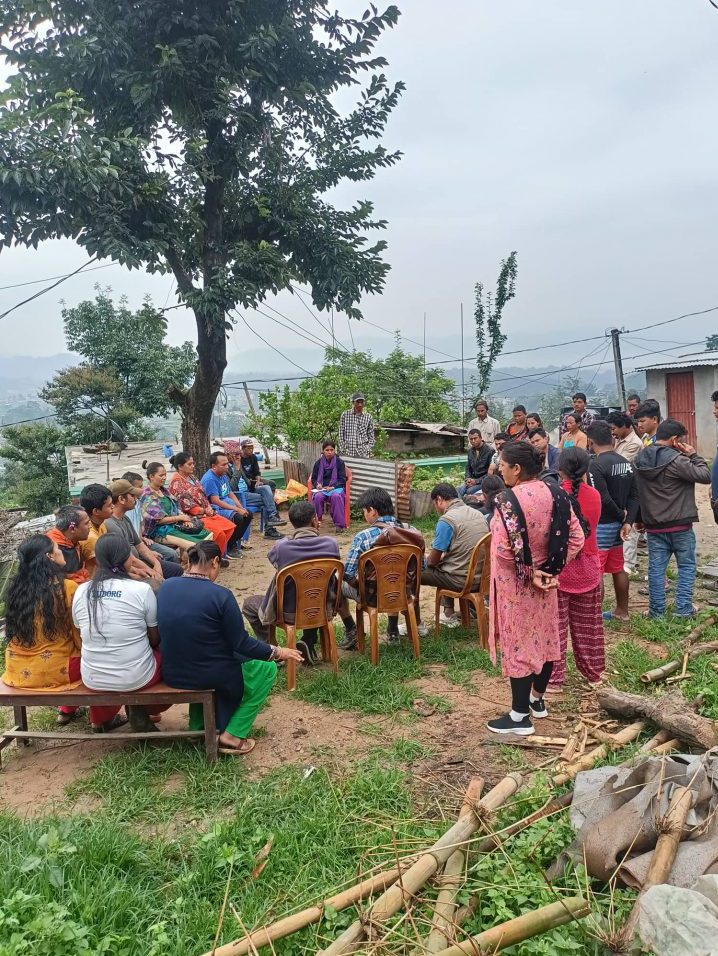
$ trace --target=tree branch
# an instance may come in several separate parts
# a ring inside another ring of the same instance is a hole
[[[193,284],[189,275],[184,268],[176,251],[173,247],[169,247],[165,253],[165,257],[172,270],[176,280],[178,288],[182,294],[186,297],[198,291]]]

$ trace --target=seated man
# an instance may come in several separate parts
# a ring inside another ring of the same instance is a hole
[[[486,519],[481,512],[466,505],[458,496],[457,490],[449,483],[441,482],[432,489],[431,496],[434,506],[440,517],[436,525],[432,547],[427,559],[427,567],[422,573],[420,584],[460,591],[464,586],[473,550],[476,545],[489,531]],[[454,603],[452,599],[444,599],[440,622],[448,627],[457,627],[460,623],[460,616],[454,612]],[[482,567],[479,561],[475,575],[475,590],[479,589]]]
[[[347,478],[345,465],[342,459],[336,455],[336,447],[334,441],[327,440],[322,443],[322,454],[313,467],[311,478],[312,499],[319,522],[323,519],[325,505],[328,501],[331,516],[337,535],[346,529],[346,486]]]
[[[289,510],[289,520],[295,532],[276,543],[267,554],[269,562],[279,571],[291,564],[299,561],[323,558],[341,558],[336,539],[319,534],[320,523],[312,503],[300,500],[292,504]],[[269,626],[276,621],[276,573],[265,594],[247,597],[241,610],[257,638],[266,641],[269,635]],[[303,630],[303,640],[296,643],[307,663],[317,663],[316,643],[318,635],[317,628]],[[286,586],[283,605],[285,615],[294,614],[296,595],[293,581],[289,581]],[[348,612],[348,605],[343,601],[343,619],[346,627],[355,627],[354,622]]]
[[[544,461],[544,470],[556,471],[560,450],[551,444],[547,432],[542,428],[537,428],[530,431],[528,437],[530,443],[543,455]]]
[[[226,550],[230,553],[235,549],[238,555],[240,547],[251,547],[242,543],[242,536],[251,523],[252,515],[243,505],[231,489],[228,473],[229,469],[229,461],[226,453],[217,451],[210,455],[210,467],[201,480],[201,485],[215,512],[223,517],[233,521],[237,527],[237,532],[231,537]],[[267,527],[265,537],[278,538],[282,536],[273,527]]]
[[[480,490],[482,479],[488,475],[494,452],[494,448],[485,442],[478,428],[473,428],[468,431],[469,445],[464,483],[458,489],[459,498],[476,495]]]
[[[274,486],[261,480],[261,472],[258,460],[254,453],[254,447],[251,439],[243,439],[240,444],[240,453],[234,456],[234,462],[229,471],[232,490],[237,494],[242,490],[240,484],[243,478],[246,488],[246,505],[264,511],[266,526],[279,526],[286,525],[287,521],[280,517],[274,499]]]
[[[90,575],[85,565],[81,549],[81,543],[87,540],[90,532],[90,520],[85,510],[75,505],[68,505],[60,508],[57,512],[55,518],[55,527],[46,532],[46,536],[56,543],[65,560],[65,576],[77,584],[81,584],[89,580]]]
[[[105,521],[106,534],[119,534],[126,540],[130,547],[133,564],[130,576],[135,579],[147,579],[147,583],[158,586],[165,579],[181,576],[183,572],[180,564],[162,559],[152,552],[135,530],[127,515],[135,508],[136,490],[128,481],[120,479],[110,484],[109,491],[112,497],[112,516]]]
[[[89,534],[86,540],[80,543],[80,549],[84,564],[90,577],[94,572],[96,566],[95,555],[95,545],[98,539],[106,533],[105,520],[112,516],[112,498],[108,488],[99,484],[90,484],[83,488],[80,498],[80,505],[88,514],[90,521],[90,527]]]
[[[180,563],[180,557],[176,548],[163,544],[143,535],[143,519],[139,499],[144,488],[144,481],[141,475],[135,472],[129,471],[122,475],[121,479],[129,482],[133,487],[136,493],[136,501],[134,509],[126,515],[128,519],[137,533],[150,550],[164,560]]]
[[[371,487],[362,493],[358,500],[358,506],[362,509],[364,518],[369,525],[354,536],[346,558],[342,594],[347,600],[359,601],[358,581],[357,577],[359,557],[375,545],[380,535],[391,525],[406,528],[394,515],[394,506],[390,496],[383,488]],[[354,650],[357,645],[357,635],[356,626],[352,618],[342,616],[346,632],[338,647],[344,650]],[[398,640],[401,632],[398,623],[398,616],[389,616],[387,633],[389,640]],[[423,544],[421,533],[411,526],[408,530],[414,532],[417,538],[417,544]],[[419,633],[425,636],[426,628]]]
[[[494,453],[491,460],[488,473],[491,475],[498,473],[498,468],[501,451],[504,446],[509,439],[509,436],[507,432],[501,432],[497,434],[494,444]]]

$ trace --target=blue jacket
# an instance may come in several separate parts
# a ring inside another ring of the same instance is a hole
[[[560,453],[560,449],[550,444],[549,445],[547,451],[547,465],[549,469],[553,469],[557,468],[557,464]]]

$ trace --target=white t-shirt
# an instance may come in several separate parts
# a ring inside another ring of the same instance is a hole
[[[147,583],[125,579],[109,579],[104,582],[98,609],[98,630],[91,618],[87,596],[89,582],[79,586],[74,596],[72,609],[74,623],[81,633],[82,642],[81,657],[81,677],[86,686],[96,690],[127,691],[140,689],[150,681],[155,672],[156,664],[146,629],[157,626],[157,602],[151,587]]]
[[[467,429],[467,433],[474,428],[478,429],[481,434],[484,441],[490,445],[494,445],[496,435],[502,430],[499,421],[494,418],[488,416],[482,420],[476,417],[470,421]]]

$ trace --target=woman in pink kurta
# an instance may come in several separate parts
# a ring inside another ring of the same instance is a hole
[[[543,457],[528,443],[517,442],[504,445],[498,467],[509,491],[502,494],[491,522],[492,533],[489,647],[495,663],[497,646],[501,649],[502,673],[510,679],[513,706],[509,713],[488,723],[489,730],[498,733],[516,733],[527,736],[535,732],[530,718],[548,716],[543,699],[554,662],[560,658],[557,576],[562,567],[579,553],[584,543],[583,531],[566,494],[555,484],[551,486],[538,478],[543,466]]]

